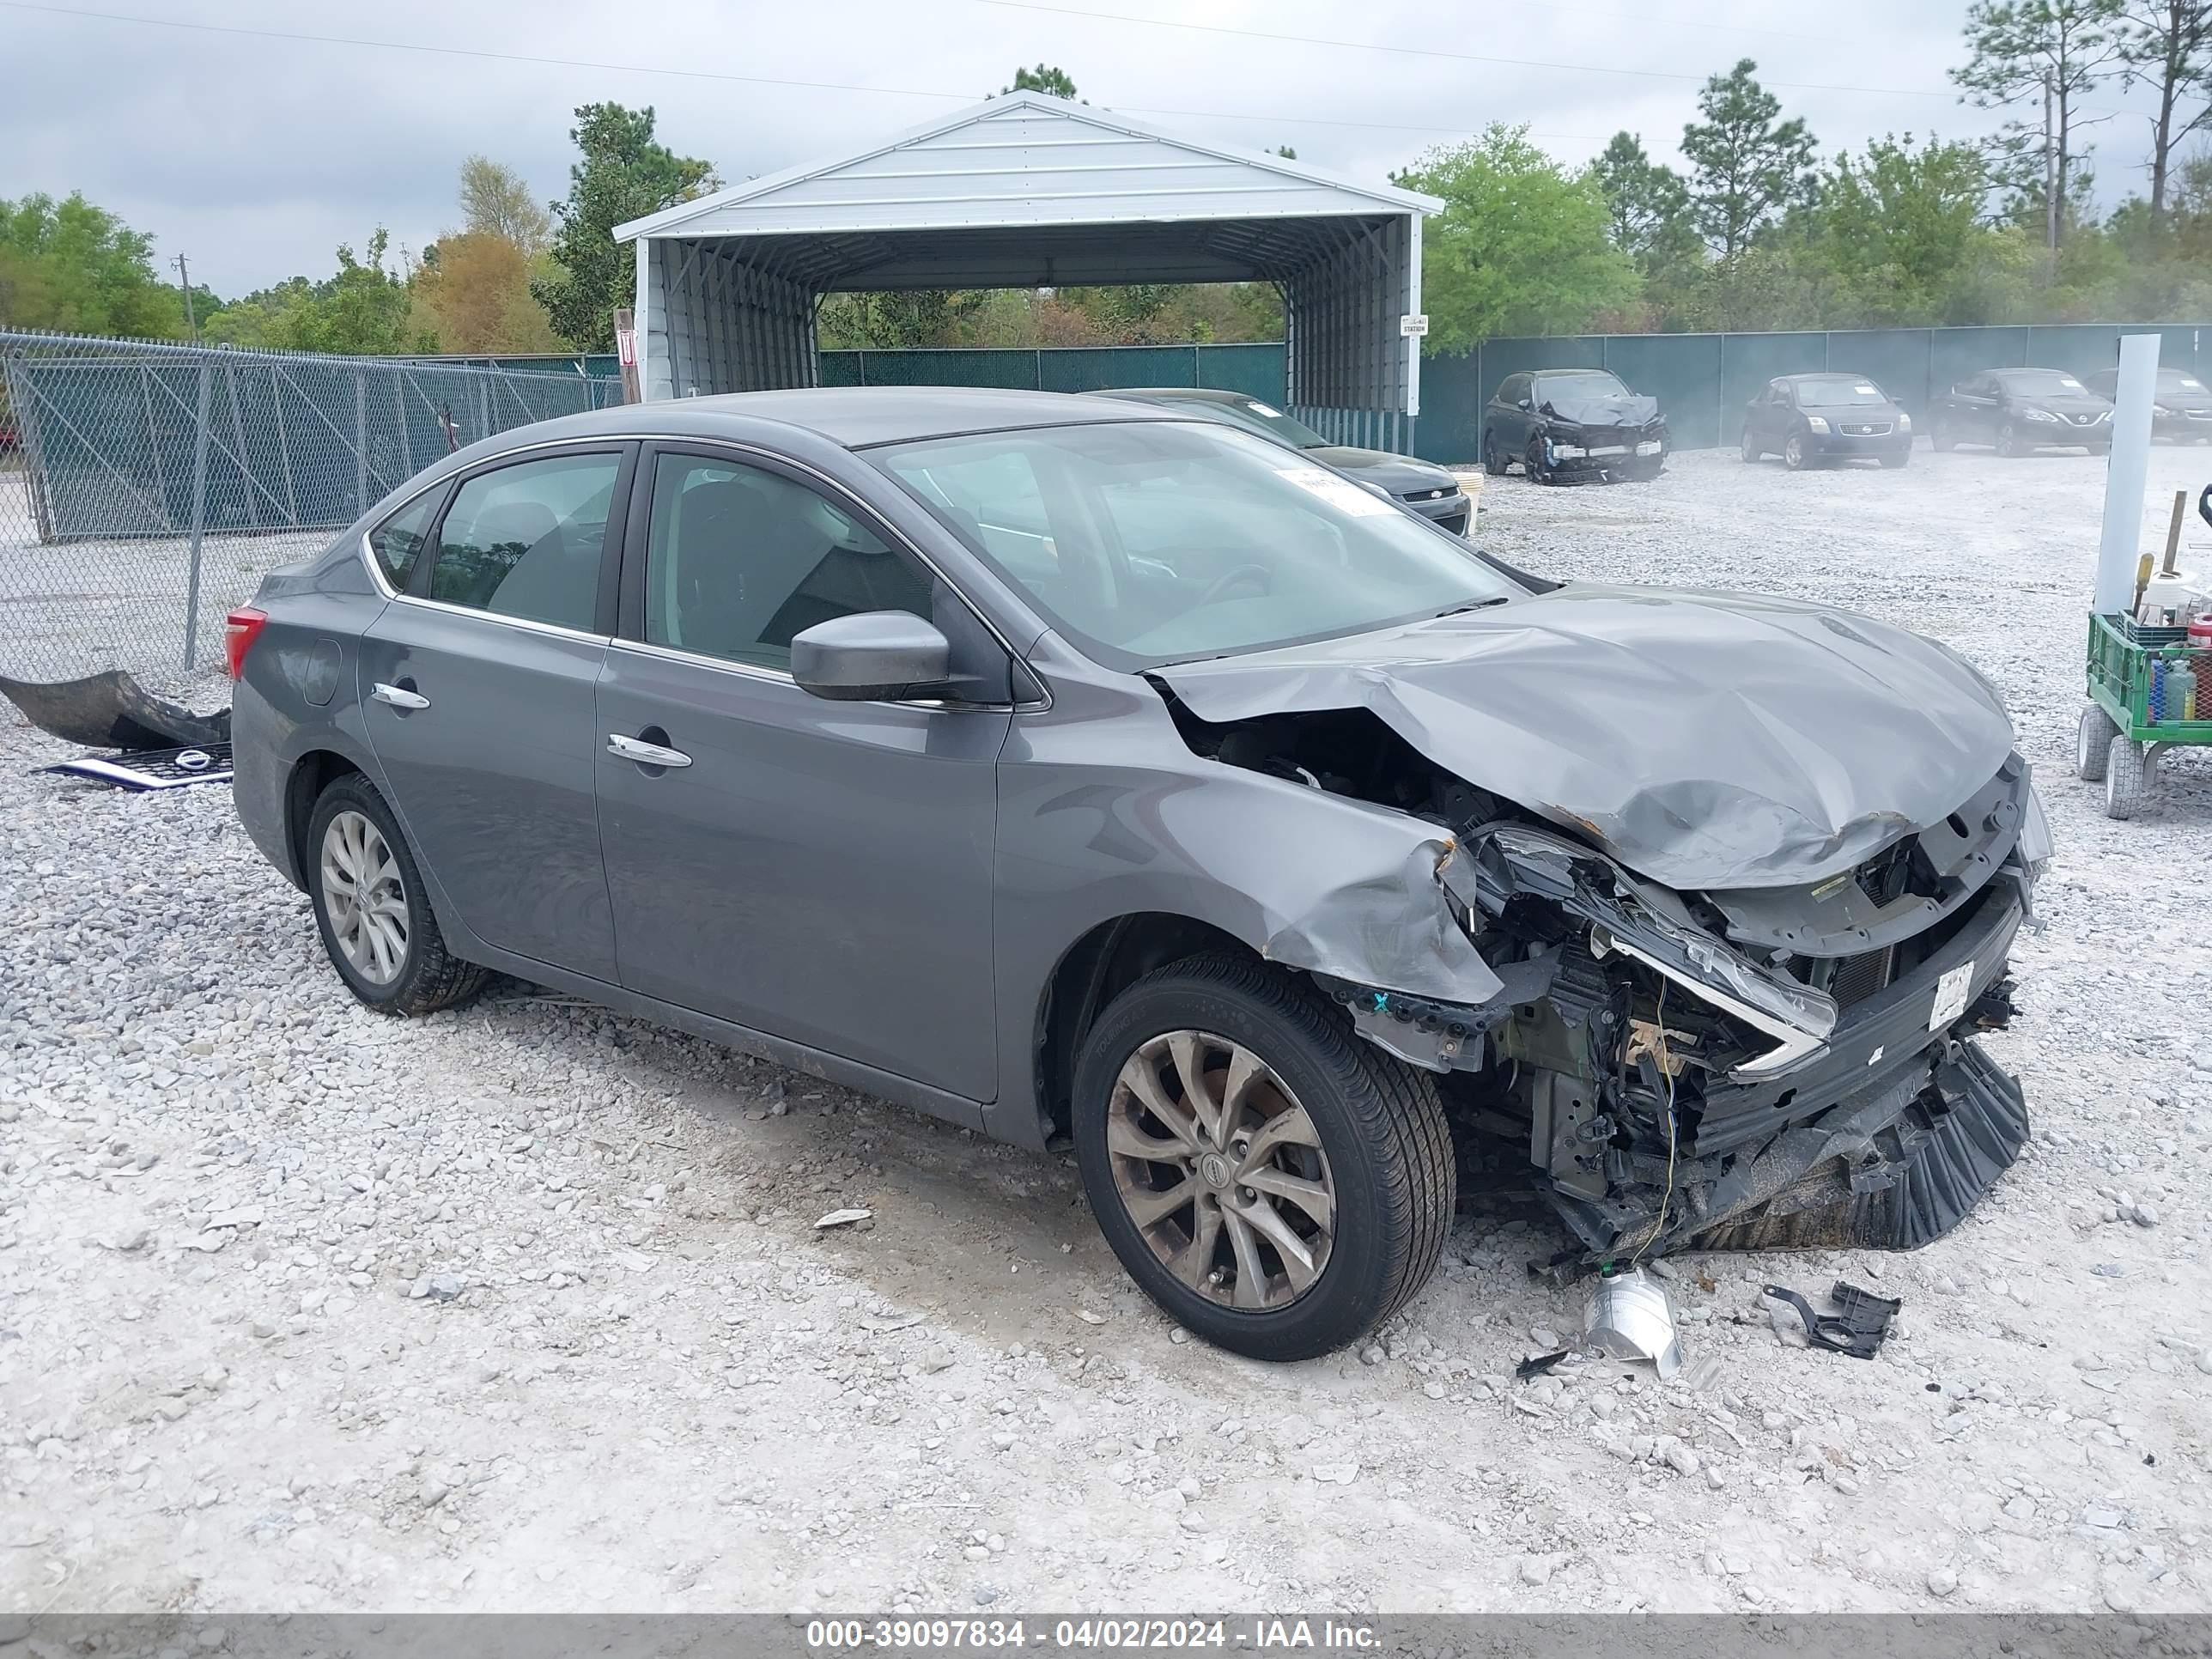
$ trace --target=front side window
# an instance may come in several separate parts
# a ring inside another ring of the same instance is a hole
[[[647,641],[747,665],[787,671],[793,635],[819,623],[853,613],[891,610],[931,617],[933,578],[840,507],[805,485],[765,470],[717,459],[665,453],[656,462],[647,557],[644,632]]]
[[[392,590],[404,591],[428,541],[430,529],[443,494],[442,489],[432,488],[416,498],[370,533],[368,542],[380,570]]]
[[[1347,635],[1508,599],[1526,591],[1464,544],[1348,479],[1252,434],[1216,423],[1193,422],[1066,426],[902,443],[867,453],[1097,660],[1126,671]]]
[[[610,453],[547,457],[477,475],[461,484],[441,525],[428,595],[433,600],[517,618],[594,632],[606,528],[621,458]]]

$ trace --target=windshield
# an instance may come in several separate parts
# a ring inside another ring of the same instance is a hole
[[[1855,405],[1879,405],[1888,401],[1877,386],[1868,380],[1837,380],[1800,381],[1797,386],[1797,399],[1801,407],[1846,407]]]
[[[1174,399],[1185,407],[1200,407],[1220,413],[1294,448],[1307,449],[1326,447],[1328,440],[1297,419],[1258,399],[1239,398],[1225,403],[1210,399]]]
[[[2051,370],[2010,371],[2000,377],[2007,390],[2032,396],[2048,396],[2086,393],[2087,388],[2079,380],[2063,372]]]
[[[1348,480],[1248,433],[1216,422],[1148,422],[1058,427],[904,443],[868,452],[868,458],[915,495],[1073,641],[1107,666],[1130,671],[1355,633],[1516,596],[1526,591],[1474,553],[1462,538],[1437,529]]]
[[[1534,399],[1539,405],[1554,400],[1631,396],[1624,385],[1608,372],[1590,371],[1570,374],[1547,374],[1537,378]]]

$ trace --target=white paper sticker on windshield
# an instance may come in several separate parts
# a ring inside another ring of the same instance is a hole
[[[1304,466],[1278,469],[1281,476],[1345,513],[1356,517],[1384,515],[1395,511],[1391,503],[1348,480],[1318,467]]]
[[[1878,389],[1871,383],[1856,383],[1854,387],[1855,392],[1861,395],[1880,396]]]
[[[2086,389],[2079,380],[2070,376],[2062,375],[2060,379],[2062,386],[2068,391],[2081,392]]]
[[[1249,400],[1247,405],[1249,410],[1265,417],[1276,418],[1280,417],[1280,411],[1263,403],[1255,400]]]

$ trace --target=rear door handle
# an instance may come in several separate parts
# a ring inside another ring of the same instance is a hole
[[[430,700],[414,691],[384,683],[374,683],[371,696],[375,700],[401,709],[416,710],[423,709],[430,707]]]
[[[609,734],[606,748],[611,754],[645,765],[668,768],[684,768],[692,764],[692,757],[680,750],[623,734]]]

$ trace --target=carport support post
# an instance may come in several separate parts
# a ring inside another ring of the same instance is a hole
[[[2151,436],[2152,405],[2160,340],[2156,333],[2124,335],[2119,343],[2119,365],[2094,599],[2094,612],[2100,615],[2124,614],[2131,611]]]
[[[203,363],[198,373],[197,413],[183,665],[187,672],[195,666],[204,538],[205,525],[212,369]]]

